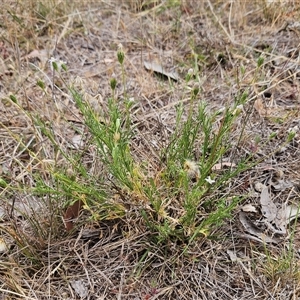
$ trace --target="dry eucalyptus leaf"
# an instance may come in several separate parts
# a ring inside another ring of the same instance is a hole
[[[247,217],[245,212],[240,211],[239,215],[239,219],[241,223],[244,227],[246,231],[257,238],[263,243],[273,243],[275,244],[279,242],[280,240],[266,235],[266,234],[251,222]]]
[[[293,183],[291,181],[279,180],[275,183],[272,183],[272,185],[274,188],[274,189],[278,191],[282,191],[289,188],[293,187]]]
[[[253,212],[257,213],[257,211],[256,207],[251,204],[247,204],[245,205],[240,209],[244,212]]]
[[[266,186],[264,186],[261,192],[260,200],[261,206],[262,207],[261,210],[264,217],[267,218],[268,221],[271,222],[276,218],[278,210],[276,206],[273,202],[269,194],[268,189]]]
[[[298,207],[295,205],[288,205],[285,210],[286,225],[288,224],[299,216],[299,207]]]
[[[277,215],[274,221],[274,222],[276,226],[280,231],[276,230],[276,229],[272,231],[275,233],[282,234],[286,234],[287,232],[287,227],[286,229],[287,222],[286,213],[286,209],[285,204],[283,207],[278,210]],[[273,226],[270,224],[269,228],[272,229]]]
[[[226,251],[230,258],[231,262],[235,262],[239,260],[239,259],[234,251],[228,249],[227,251]]]
[[[72,144],[71,148],[76,149],[82,149],[84,146],[83,136],[78,134],[75,134],[72,138]]]
[[[260,197],[261,209],[263,215],[266,219],[265,220],[267,226],[274,234],[278,234],[283,235],[287,233],[287,224],[292,220],[289,218],[289,214],[295,216],[295,212],[298,212],[297,208],[283,205],[281,208],[277,208],[277,207],[271,198],[267,187],[263,186]]]
[[[150,71],[160,74],[174,80],[174,81],[178,81],[179,80],[179,76],[176,71],[172,72],[167,72],[161,65],[156,63],[157,62],[148,62],[144,61],[144,65],[147,70]]]
[[[81,210],[83,206],[83,202],[81,200],[77,200],[77,201],[68,207],[63,217],[63,219],[66,229],[68,232],[72,230],[74,226],[74,221],[78,218],[80,211]]]

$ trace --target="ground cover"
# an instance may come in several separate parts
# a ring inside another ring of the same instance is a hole
[[[0,299],[299,299],[299,229],[297,220],[299,200],[299,26],[300,5],[294,1],[178,1],[174,0],[100,1],[5,1],[0,10],[0,219]]]

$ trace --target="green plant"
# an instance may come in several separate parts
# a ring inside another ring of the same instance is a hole
[[[191,92],[190,104],[186,108],[181,104],[177,108],[175,129],[169,138],[168,147],[161,150],[161,167],[154,176],[148,176],[146,167],[152,165],[151,157],[135,157],[131,149],[134,127],[131,123],[130,107],[126,98],[122,102],[115,98],[116,79],[111,79],[111,86],[113,95],[107,102],[107,112],[100,116],[95,114],[91,106],[83,100],[79,92],[72,88],[70,90],[73,98],[84,117],[85,123],[91,135],[91,143],[96,145],[97,151],[103,166],[103,174],[112,174],[109,183],[101,178],[89,178],[87,170],[81,165],[80,160],[75,160],[73,166],[81,166],[74,170],[80,180],[73,181],[61,172],[54,173],[58,189],[72,201],[82,201],[94,219],[109,219],[111,215],[122,218],[125,213],[125,202],[130,198],[131,205],[136,206],[143,204],[141,214],[147,226],[155,235],[158,242],[166,241],[170,239],[190,240],[195,238],[199,233],[206,234],[215,226],[220,225],[223,219],[229,216],[241,198],[235,197],[227,206],[226,197],[219,197],[215,192],[221,189],[235,176],[248,167],[241,161],[234,170],[229,169],[220,176],[213,171],[213,166],[223,158],[235,145],[230,142],[230,138],[238,113],[238,109],[246,100],[246,94],[237,99],[233,107],[227,107],[223,111],[209,112],[206,102],[196,99],[200,91],[196,86]],[[124,54],[119,48],[118,55],[118,60],[122,68],[122,81],[125,85]],[[119,194],[117,203],[112,200],[114,193]],[[196,150],[199,154],[200,158],[196,162],[194,154]],[[143,159],[143,164],[139,163]]]
[[[283,251],[278,255],[272,255],[268,249],[266,249],[266,259],[263,267],[263,271],[270,280],[275,283],[279,280],[286,284],[294,280],[300,280],[300,271],[299,266],[295,258],[295,254],[293,248],[292,250],[292,245],[289,245],[289,249]]]
[[[236,132],[236,123],[247,100],[247,92],[238,94],[232,106],[228,106],[218,111],[211,111],[205,101],[198,99],[201,92],[200,84],[194,84],[191,90],[189,103],[185,106],[181,102],[176,108],[176,120],[173,131],[167,139],[167,147],[160,149],[159,162],[142,152],[138,157],[132,149],[135,136],[137,132],[132,122],[132,103],[127,99],[126,76],[124,65],[125,55],[120,46],[116,56],[121,66],[123,91],[124,98],[121,100],[116,97],[117,79],[113,78],[110,82],[112,97],[108,99],[103,110],[97,113],[88,101],[84,100],[80,92],[73,87],[69,87],[69,92],[83,116],[84,124],[89,135],[82,150],[70,151],[61,147],[52,128],[38,116],[30,116],[40,134],[46,137],[52,144],[55,157],[64,157],[63,167],[56,161],[49,167],[50,181],[45,181],[43,176],[35,174],[35,185],[31,191],[37,195],[47,195],[50,205],[67,208],[78,203],[88,212],[93,220],[106,220],[127,218],[128,210],[141,213],[132,218],[142,218],[156,243],[178,240],[190,243],[200,235],[208,236],[213,229],[221,225],[225,218],[229,217],[240,201],[244,199],[243,195],[233,195],[226,191],[226,186],[242,172],[252,167],[258,161],[252,162],[250,157],[238,159],[234,156],[242,138],[247,120],[243,122],[238,136]],[[92,175],[84,162],[85,152],[92,147],[101,166],[97,175]],[[66,66],[52,60],[53,77],[67,71]],[[232,159],[229,168],[218,172],[214,167],[226,157]],[[159,168],[149,174],[148,170],[158,163]],[[191,74],[196,72],[190,72],[186,77],[187,83],[193,80]],[[46,86],[39,81],[37,84],[43,91]],[[11,100],[18,106],[18,100],[12,95]],[[257,65],[258,70],[264,62],[261,58]],[[238,137],[234,143],[231,137],[233,133]],[[57,227],[51,223],[53,233]],[[48,236],[45,232],[43,238]],[[199,78],[195,78],[199,83]]]

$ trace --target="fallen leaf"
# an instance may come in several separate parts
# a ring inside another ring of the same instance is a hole
[[[263,243],[272,243],[277,244],[280,240],[281,239],[274,238],[267,235],[249,220],[246,213],[242,211],[240,211],[239,215],[239,219],[241,223],[244,227],[246,231],[257,238],[258,238],[259,241]]]
[[[289,205],[284,209],[285,213],[286,225],[288,224],[299,216],[299,207],[298,207],[294,205]]]
[[[157,62],[151,61],[153,62],[148,62],[144,61],[144,67],[149,71],[151,71],[157,73],[174,80],[174,81],[178,81],[179,80],[179,76],[176,71],[172,72],[167,72],[161,65],[156,63]]]
[[[235,252],[231,250],[227,249],[229,250],[226,251],[230,258],[231,262],[235,262],[239,260]]]
[[[79,215],[79,213],[82,207],[83,207],[83,203],[81,200],[77,200],[76,202],[68,207],[65,213],[63,218],[66,229],[68,232],[72,230],[74,226],[74,221]]]
[[[290,206],[285,207],[287,206],[283,205],[279,209],[272,200],[268,191],[268,188],[265,186],[263,186],[260,197],[261,209],[263,215],[266,219],[264,221],[267,226],[273,233],[274,234],[278,234],[283,235],[287,233],[287,227],[286,225],[291,221],[286,221],[290,218],[287,215],[292,213],[294,216],[295,214],[296,209]]]
[[[72,138],[72,149],[82,149],[84,146],[83,136],[78,134],[75,134]]]
[[[274,189],[278,191],[282,191],[286,189],[290,188],[294,186],[292,182],[291,181],[279,180],[275,183],[271,183],[271,184],[274,188]]]
[[[264,221],[268,229],[271,230],[273,235],[275,234],[280,235],[285,235],[287,232],[286,226],[286,222],[284,210],[278,210],[277,216],[273,223],[268,222],[266,219]],[[275,226],[273,225],[274,223],[275,225]]]
[[[261,208],[262,213],[265,218],[267,218],[268,221],[271,222],[276,218],[278,210],[276,206],[273,202],[269,194],[267,186],[264,186],[261,192],[260,200]]]
[[[256,207],[255,207],[251,204],[248,204],[244,205],[241,209],[242,211],[247,212],[253,212],[257,213],[257,211]]]

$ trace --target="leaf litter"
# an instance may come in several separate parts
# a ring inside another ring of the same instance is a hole
[[[264,243],[271,243],[276,244],[283,240],[282,239],[274,236],[276,235],[285,236],[287,233],[287,226],[294,220],[298,218],[299,210],[298,206],[292,205],[286,205],[286,203],[279,205],[274,203],[270,193],[269,192],[269,188],[265,185],[262,184],[258,186],[261,190],[260,198],[261,212],[262,216],[258,216],[259,222],[265,224],[268,230],[262,229],[256,225],[254,221],[252,221],[250,217],[251,213],[258,213],[256,207],[251,204],[247,204],[242,207],[239,213],[239,219],[245,230],[253,236],[260,241]],[[249,238],[249,234],[245,237]]]
[[[154,61],[149,62],[145,61],[144,62],[144,67],[149,71],[151,71],[157,74],[162,75],[165,77],[169,78],[175,81],[177,81],[179,80],[179,76],[177,72],[176,71],[168,72],[163,66],[159,64]]]

